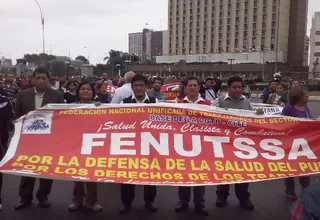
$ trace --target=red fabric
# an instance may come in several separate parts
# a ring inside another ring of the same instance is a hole
[[[196,104],[211,105],[211,101],[210,100],[206,100],[206,98],[204,101],[200,101],[197,103]],[[189,102],[183,99],[180,99],[176,102],[179,103],[189,103]]]

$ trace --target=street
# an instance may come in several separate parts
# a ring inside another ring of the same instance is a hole
[[[18,189],[20,178],[16,176],[5,175],[3,187],[2,191],[3,205],[4,210],[0,214],[0,220],[18,220],[22,219],[27,220],[79,220],[91,218],[98,220],[102,219],[119,220],[147,220],[151,219],[156,220],[190,220],[199,219],[231,220],[235,219],[240,220],[284,220],[288,219],[288,211],[292,202],[285,197],[283,180],[271,181],[250,184],[251,201],[255,204],[255,211],[249,211],[241,210],[238,205],[238,201],[235,196],[233,186],[231,189],[228,206],[221,209],[215,207],[216,194],[215,193],[216,186],[206,187],[206,207],[209,212],[209,217],[204,217],[194,214],[192,208],[191,202],[189,211],[185,213],[175,213],[174,209],[178,199],[177,187],[158,187],[156,202],[159,209],[157,213],[151,213],[145,210],[144,208],[142,187],[137,187],[136,192],[136,198],[133,204],[133,212],[126,215],[120,215],[119,211],[121,207],[120,194],[120,186],[117,184],[99,184],[99,202],[104,208],[103,212],[99,213],[88,213],[84,211],[75,213],[70,213],[67,207],[71,204],[73,183],[65,181],[54,181],[50,199],[52,206],[50,209],[39,209],[35,200],[33,207],[18,212],[13,210],[13,207],[19,202]],[[309,105],[314,117],[320,116],[320,101],[310,101]],[[296,181],[296,191],[299,195],[301,190],[297,180]],[[261,100],[256,99],[252,101],[257,102]],[[315,181],[317,176],[311,178]],[[34,188],[37,189],[38,185]]]

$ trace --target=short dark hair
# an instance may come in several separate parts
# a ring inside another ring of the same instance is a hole
[[[145,85],[148,85],[148,79],[144,76],[140,74],[138,74],[134,76],[131,81],[131,86],[133,86],[134,82],[141,81],[143,81]]]
[[[33,71],[33,77],[37,76],[35,75],[38,74],[46,74],[49,79],[50,77],[50,75],[47,69],[41,67],[36,69]]]
[[[194,80],[196,80],[198,85],[200,85],[199,79],[196,77],[190,76],[192,77],[189,77],[183,81],[183,85],[186,86],[187,86],[189,81]]]
[[[76,93],[77,101],[80,101],[79,92],[81,87],[86,84],[90,85],[90,86],[92,90],[92,101],[95,99],[96,95],[95,90],[93,84],[89,81],[84,81],[80,83],[77,89]]]
[[[66,86],[66,88],[67,90],[69,86],[73,84],[76,88],[77,87],[77,83],[74,81],[69,81]]]
[[[277,86],[282,86],[284,90],[285,89],[288,87],[282,82],[279,82]]]
[[[162,86],[163,84],[163,79],[159,77],[155,77],[154,79],[153,77],[153,83],[156,81],[160,81]]]
[[[100,90],[100,89],[103,85],[108,86],[104,83],[97,83],[96,88],[96,89]]]
[[[205,79],[205,83],[208,83],[206,82],[210,81],[214,82],[214,79],[209,77]]]
[[[291,105],[295,105],[298,104],[303,97],[306,92],[308,92],[308,89],[305,87],[300,86],[292,88],[289,92],[289,102]]]
[[[274,83],[278,84],[280,82],[276,80],[271,80],[269,83],[270,86],[273,82]]]
[[[238,76],[233,76],[229,78],[227,82],[227,86],[230,87],[232,83],[236,82],[240,82],[242,85],[243,88],[244,84],[244,83],[242,78]]]

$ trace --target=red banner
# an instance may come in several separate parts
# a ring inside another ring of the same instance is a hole
[[[165,95],[166,93],[167,100],[173,100],[179,95],[180,91],[180,85],[182,84],[178,83],[169,83],[171,84],[166,84],[161,87],[161,93],[162,91]]]
[[[9,150],[1,163],[0,171],[6,173],[47,178],[137,184],[172,185],[213,185],[227,183],[260,181],[294,176],[315,174],[319,173],[320,167],[319,159],[320,155],[320,121],[303,120],[279,116],[257,115],[251,111],[225,110],[209,106],[182,104],[172,104],[161,103],[148,105],[140,104],[116,105],[106,105],[98,108],[91,105],[51,105],[31,113],[17,121],[15,133],[10,144]]]

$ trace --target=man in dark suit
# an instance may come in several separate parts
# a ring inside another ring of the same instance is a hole
[[[47,104],[56,103],[64,103],[63,94],[48,87],[49,81],[49,73],[46,69],[42,68],[37,68],[33,73],[34,87],[21,91],[18,95],[15,107],[15,113],[18,118],[26,114],[31,111],[41,108]],[[33,196],[33,190],[35,182],[35,178],[27,177],[22,177],[21,182],[19,188],[19,194],[21,198],[19,204],[15,206],[15,210],[20,210],[28,207],[32,204]],[[49,208],[50,204],[48,200],[48,196],[51,190],[52,184],[53,181],[48,179],[40,179],[40,185],[36,196],[39,202],[39,207],[44,208]]]
[[[131,79],[132,96],[127,98],[123,99],[121,103],[125,104],[134,103],[144,103],[148,104],[152,103],[156,103],[159,101],[153,97],[148,97],[147,92],[146,94],[148,82],[147,78],[142,75],[136,75]],[[129,184],[121,184],[121,199],[123,204],[123,208],[120,211],[121,214],[125,214],[130,212],[135,195],[135,185]],[[152,212],[156,212],[157,208],[154,202],[156,195],[156,186],[148,185],[144,185],[144,194],[145,206],[148,210]]]

